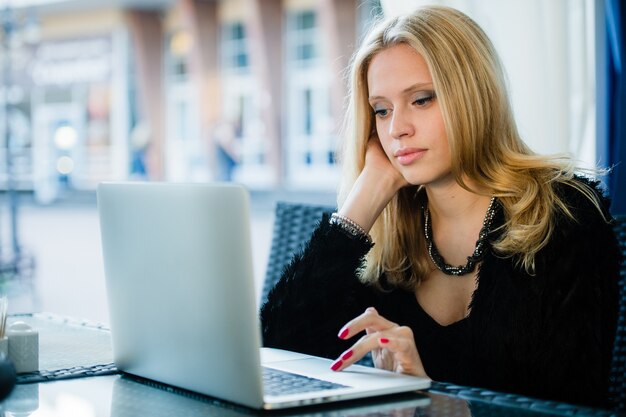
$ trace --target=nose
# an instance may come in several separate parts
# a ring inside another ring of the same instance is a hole
[[[407,114],[407,110],[401,108],[397,108],[393,110],[391,122],[389,126],[389,133],[392,138],[396,139],[400,139],[414,135],[414,127],[409,115]]]

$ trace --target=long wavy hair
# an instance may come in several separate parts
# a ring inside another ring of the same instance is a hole
[[[558,209],[571,216],[567,206],[554,191],[554,182],[566,183],[578,189],[600,209],[594,190],[573,179],[576,167],[567,155],[541,156],[532,152],[520,138],[509,100],[503,68],[494,47],[484,32],[471,18],[455,9],[437,6],[419,8],[414,13],[382,21],[369,33],[352,59],[348,109],[344,126],[343,175],[337,200],[341,207],[364,165],[367,141],[375,127],[374,113],[368,102],[367,72],[372,59],[378,52],[397,44],[408,44],[424,58],[429,68],[444,121],[452,160],[452,172],[457,182],[468,191],[486,190],[491,195],[497,196],[504,210],[505,220],[501,237],[493,246],[499,256],[511,256],[530,273],[534,274],[535,256],[549,241],[554,225],[554,212]],[[423,220],[418,196],[421,186],[411,186],[401,189],[385,208],[370,232],[376,244],[368,254],[361,270],[361,280],[375,284],[384,271],[389,284],[413,289],[431,270],[424,253]]]

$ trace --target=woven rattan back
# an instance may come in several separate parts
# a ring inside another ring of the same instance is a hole
[[[620,292],[619,311],[616,337],[613,352],[613,359],[610,380],[610,392],[619,411],[626,411],[626,214],[619,216],[615,216],[615,222],[614,226],[622,255],[620,273],[619,288]]]
[[[276,207],[272,242],[261,297],[261,304],[265,301],[270,290],[280,278],[284,268],[292,258],[310,238],[312,233],[320,221],[324,213],[331,214],[334,210],[332,206],[314,205],[282,202],[278,202]]]

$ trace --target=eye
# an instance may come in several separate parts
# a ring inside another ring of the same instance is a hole
[[[384,117],[388,115],[390,110],[385,108],[375,108],[374,111],[375,116],[380,117]]]
[[[433,100],[434,100],[436,96],[434,92],[429,92],[427,93],[423,93],[417,96],[413,102],[413,104],[421,107],[425,106]]]
[[[387,116],[388,116],[391,111],[390,106],[386,103],[380,102],[376,103],[376,102],[371,104],[374,114],[375,117],[379,118],[383,118]]]

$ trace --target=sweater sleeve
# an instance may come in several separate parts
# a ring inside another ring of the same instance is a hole
[[[357,271],[371,246],[365,239],[353,237],[347,234],[338,226],[329,224],[328,217],[324,217],[301,253],[297,254],[283,272],[281,278],[269,294],[267,302],[261,308],[261,321],[264,346],[285,349],[334,359],[353,342],[342,341],[336,336],[345,323],[360,314],[367,306],[372,292],[371,288],[361,283],[357,275]]]
[[[540,293],[540,313],[537,324],[539,331],[530,369],[540,374],[532,378],[534,389],[547,396],[567,401],[606,407],[609,372],[617,319],[619,262],[618,244],[611,224],[607,223],[594,205],[576,189],[563,190],[570,209],[575,217],[575,221],[563,214],[558,215],[554,235],[537,267],[537,275],[545,277]],[[607,210],[608,201],[600,197],[605,216],[610,217]],[[601,197],[601,193],[596,187],[596,191]]]

